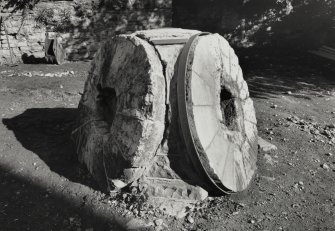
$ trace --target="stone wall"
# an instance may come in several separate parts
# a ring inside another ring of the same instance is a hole
[[[22,61],[22,57],[34,55],[37,59],[38,58],[44,57],[44,51],[43,51],[45,36],[45,28],[41,27],[36,24],[34,20],[34,16],[33,12],[30,12],[25,15],[25,20],[23,21],[21,12],[19,12],[12,14],[2,12],[3,18],[7,19],[1,23],[0,44],[0,64],[7,63],[11,63],[11,58],[14,63]],[[4,28],[6,28],[8,33],[8,39],[7,37]]]
[[[63,39],[63,45],[66,50],[68,60],[80,60],[92,58],[101,41],[116,34],[132,32],[137,30],[171,26],[172,14],[172,5],[171,0],[123,0],[117,1],[107,0],[103,3],[86,0],[82,1],[78,0],[76,1],[43,1],[38,3],[32,10],[18,11],[15,13],[10,13],[13,9],[2,9],[0,13],[3,18],[1,24],[0,45],[0,64],[11,63],[12,58],[14,63],[27,62],[42,61],[44,56],[44,46],[46,27],[53,27],[49,30],[56,30]],[[7,27],[9,46],[4,28]],[[50,8],[53,14],[50,17]]]

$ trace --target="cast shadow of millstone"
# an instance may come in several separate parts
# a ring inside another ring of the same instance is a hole
[[[55,172],[65,177],[71,181],[83,184],[95,189],[99,189],[97,185],[86,169],[78,161],[75,152],[75,148],[71,138],[71,133],[74,128],[77,116],[77,108],[32,108],[25,111],[25,112],[12,118],[5,118],[2,122],[8,129],[13,131],[17,139],[22,145],[26,149],[31,151],[37,155],[49,166],[50,170]]]

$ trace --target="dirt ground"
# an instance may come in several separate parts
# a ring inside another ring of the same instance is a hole
[[[90,66],[89,62],[67,63],[61,66],[41,64],[30,65],[24,64],[13,67],[5,66],[0,68],[0,231],[15,230],[80,230],[87,231],[132,229],[138,230],[142,227],[155,230],[335,230],[335,88],[334,63],[305,54],[293,56],[268,52],[257,52],[247,53],[240,51],[241,62],[255,106],[258,122],[259,135],[277,146],[278,150],[269,152],[260,152],[258,156],[258,173],[248,190],[239,194],[208,199],[191,210],[186,218],[178,219],[166,216],[151,208],[134,215],[128,203],[108,195],[101,191],[84,167],[78,163],[70,136],[75,125],[76,109],[87,73]]]

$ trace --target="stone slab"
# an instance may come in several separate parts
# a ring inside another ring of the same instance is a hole
[[[260,137],[258,137],[258,147],[260,151],[264,152],[268,152],[277,150],[277,147],[269,142]]]

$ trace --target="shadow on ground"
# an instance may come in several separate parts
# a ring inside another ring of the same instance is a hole
[[[9,130],[13,131],[17,139],[25,149],[29,150],[36,154],[49,166],[51,170],[65,177],[71,181],[81,183],[89,186],[93,188],[98,189],[97,185],[77,160],[74,146],[71,137],[71,133],[74,128],[77,115],[77,109],[71,108],[31,108],[33,109],[28,109],[23,113],[10,119],[3,119],[3,122]]]
[[[281,94],[285,94],[290,91],[293,93],[307,91],[311,94],[319,95],[335,89],[335,81],[334,77],[335,71],[335,62],[326,59],[320,58],[314,55],[310,54],[306,51],[302,52],[297,50],[287,50],[283,51],[269,47],[264,49],[257,48],[243,49],[237,50],[241,66],[244,72],[244,76],[248,83],[250,94],[253,98],[260,98],[264,99],[273,97]],[[293,96],[298,98],[303,97],[308,99],[308,95],[304,96],[303,94],[293,94]]]
[[[25,54],[22,55],[21,58],[24,64],[45,64],[47,63],[45,58],[44,57],[42,58],[35,57],[34,55],[29,55],[25,53]]]
[[[94,209],[86,208],[90,205],[81,204],[82,198],[72,199],[60,193],[55,193],[52,189],[29,177],[18,176],[13,170],[0,165],[0,177],[1,187],[5,187],[7,190],[1,190],[0,195],[1,199],[0,206],[0,222],[1,226],[0,230],[35,230],[33,231],[56,230],[72,231],[85,230],[110,231],[115,230],[125,230],[124,226],[126,222],[118,219],[110,214],[110,220],[106,219],[106,216],[94,213]]]
[[[128,220],[119,216],[112,207],[107,204],[106,195],[91,188],[98,188],[86,169],[81,166],[77,161],[73,144],[70,138],[71,133],[74,128],[77,115],[77,109],[61,108],[32,108],[19,115],[9,119],[3,119],[3,123],[8,129],[13,131],[17,140],[23,147],[32,152],[23,152],[18,148],[6,153],[0,164],[0,176],[1,188],[7,188],[0,191],[0,223],[5,230],[87,230],[91,230],[92,226],[96,230],[125,230]],[[35,154],[45,163],[32,164],[33,160],[37,162]]]

